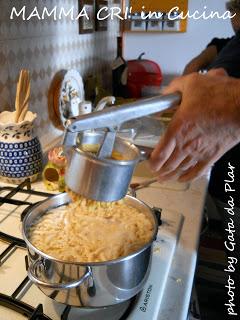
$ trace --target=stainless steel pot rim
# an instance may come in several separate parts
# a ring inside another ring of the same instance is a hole
[[[70,264],[85,266],[96,266],[111,265],[125,261],[135,257],[136,256],[142,252],[150,246],[151,246],[156,237],[158,230],[158,224],[156,216],[152,214],[155,224],[154,223],[155,230],[153,231],[153,235],[150,241],[138,250],[129,255],[121,257],[117,259],[107,261],[97,262],[84,262],[66,261],[58,259],[52,256],[48,255],[37,248],[33,245],[26,235],[26,233],[27,233],[25,229],[26,221],[33,210],[40,205],[42,204],[40,203],[31,208],[24,218],[22,225],[22,231],[23,239],[27,245],[27,247],[31,249],[46,259],[51,260],[64,264]],[[152,211],[152,209],[144,202],[131,196],[127,195],[126,197],[138,202],[144,205]],[[64,194],[57,194],[59,195],[53,197],[59,197],[63,195]],[[66,205],[68,203],[66,203],[62,205]],[[50,210],[53,209],[52,207]],[[48,212],[47,210],[45,213]]]

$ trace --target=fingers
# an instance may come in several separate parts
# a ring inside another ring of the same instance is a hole
[[[178,91],[182,92],[184,87],[182,80],[185,77],[179,77],[177,78],[176,78],[165,88],[164,89],[162,92],[164,94],[170,94],[175,92]]]
[[[168,133],[166,133],[154,150],[151,155],[149,162],[151,170],[156,172],[160,170],[160,169],[169,158],[173,152],[176,146],[176,142],[175,138],[170,138],[168,135]]]
[[[196,165],[198,161],[193,157],[191,156],[187,156],[181,164],[180,167],[182,171],[186,171],[191,168],[195,166]]]
[[[171,155],[170,155],[168,159],[162,166],[158,171],[158,175],[160,179],[162,177],[160,176],[165,176],[172,173],[173,172],[178,169],[186,158],[186,154],[182,152],[177,148],[175,148]]]
[[[163,182],[168,180],[172,180],[182,182],[186,182],[194,180],[200,177],[206,173],[208,169],[211,165],[209,161],[203,161],[197,162],[196,160],[192,159],[188,162],[188,166],[186,166],[187,170],[186,168],[180,166],[170,173],[158,176],[158,180],[159,182]]]
[[[176,170],[171,172],[167,174],[165,174],[158,176],[157,177],[158,182],[173,181],[178,181],[180,176],[181,176],[182,173],[183,172],[178,169]]]
[[[211,165],[213,165],[214,161],[210,160],[206,161],[199,162],[193,167],[186,171],[181,175],[180,176],[178,180],[180,182],[186,182],[198,179],[199,178],[207,172]]]
[[[186,130],[186,121],[182,121],[181,117],[179,117],[177,112],[171,122],[166,132],[152,153],[150,159],[150,167],[153,171],[158,172],[159,176],[163,174],[165,175],[172,172],[179,166],[189,153],[188,150],[182,150],[182,144],[183,140],[182,138],[183,132],[182,134],[183,129]],[[178,145],[176,144],[178,140]]]
[[[216,154],[207,158],[207,157],[203,160],[196,163],[196,165],[192,167],[181,175],[178,180],[180,182],[186,182],[198,179],[199,178],[205,174],[206,174],[210,167],[213,166],[219,157],[220,156]]]
[[[206,74],[209,76],[228,76],[228,74],[226,70],[222,68],[218,68],[216,69],[212,69]]]
[[[191,156],[186,156],[186,157],[174,170],[170,171],[166,171],[163,169],[158,172],[158,181],[161,182],[168,180],[177,180],[184,174],[188,172],[194,167],[195,167],[198,161],[194,158]]]

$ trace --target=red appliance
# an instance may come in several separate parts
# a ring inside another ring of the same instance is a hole
[[[137,60],[131,60],[127,62],[128,68],[128,72],[127,89],[129,98],[141,98],[142,94],[142,89],[149,86],[152,87],[160,87],[163,78],[161,69],[159,65],[155,62],[150,60],[142,59],[142,58],[145,53],[142,53]]]

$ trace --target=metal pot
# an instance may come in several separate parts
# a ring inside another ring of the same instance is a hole
[[[130,196],[126,196],[126,201],[132,206],[138,208],[152,220],[154,227],[151,241],[134,253],[116,260],[95,263],[67,262],[59,260],[44,253],[33,246],[29,238],[29,229],[36,221],[39,217],[43,215],[49,210],[66,204],[70,202],[69,196],[65,193],[52,197],[30,209],[23,222],[23,236],[28,248],[28,276],[39,288],[39,289],[49,297],[57,301],[68,305],[80,307],[104,307],[121,303],[131,298],[141,291],[148,277],[150,269],[152,253],[152,244],[156,237],[158,229],[158,223],[153,211],[144,203]]]
[[[118,137],[115,140],[114,146],[113,150],[124,156],[124,160],[100,159],[95,155],[81,150],[81,145],[101,145],[103,141],[105,132],[85,132],[77,143],[77,146],[73,146],[68,153],[68,163],[65,174],[65,181],[68,187],[74,192],[82,195],[87,198],[93,199],[99,201],[115,201],[123,198],[126,194],[135,168],[142,156],[140,150],[133,144]]]

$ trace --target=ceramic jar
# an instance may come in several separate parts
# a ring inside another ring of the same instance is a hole
[[[32,183],[34,181],[42,170],[42,152],[40,143],[38,138],[34,133],[33,126],[34,128],[34,121],[36,118],[36,114],[28,111],[24,121],[15,124],[15,112],[9,112],[5,111],[0,114],[0,179],[5,182],[10,183],[19,184],[29,177]]]

